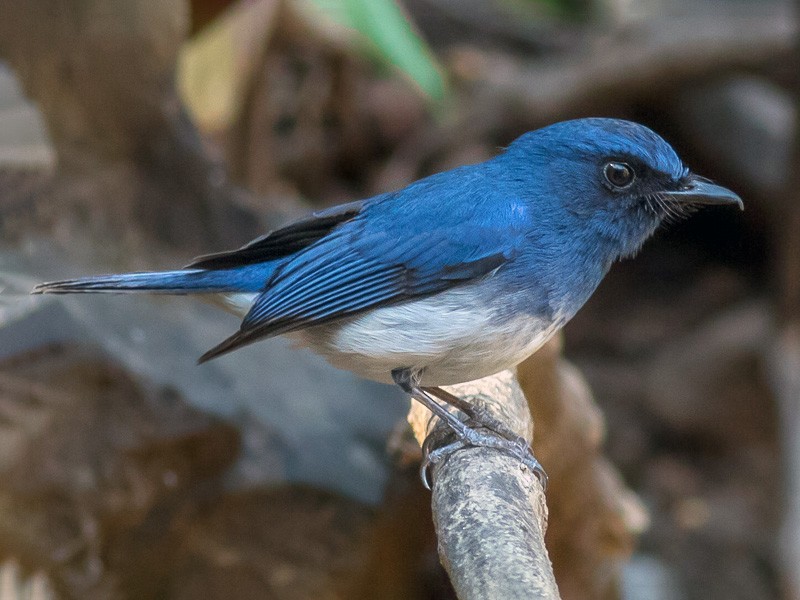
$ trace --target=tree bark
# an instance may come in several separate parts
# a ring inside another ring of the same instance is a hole
[[[455,451],[432,468],[432,506],[440,557],[460,600],[502,600],[520,598],[557,599],[559,594],[544,541],[547,519],[544,491],[534,473],[521,465],[518,458],[491,448],[471,447]],[[493,415],[530,442],[533,426],[526,399],[512,372],[506,371],[492,377],[447,388],[451,392],[491,411]],[[437,420],[429,421],[427,410],[414,403],[409,418],[419,442],[431,433],[435,447],[452,440],[446,427]]]

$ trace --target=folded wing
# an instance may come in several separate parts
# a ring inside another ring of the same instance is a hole
[[[493,273],[514,257],[517,251],[515,244],[521,237],[510,230],[520,225],[519,220],[502,214],[487,214],[485,203],[464,193],[462,210],[452,211],[452,203],[439,203],[443,194],[459,192],[451,182],[433,179],[420,182],[393,196],[370,201],[353,217],[296,254],[276,271],[245,317],[238,332],[202,356],[203,362],[260,339],[328,322],[365,311],[440,292]]]

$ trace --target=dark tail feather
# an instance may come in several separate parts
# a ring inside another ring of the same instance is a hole
[[[238,332],[231,336],[204,353],[198,360],[198,364],[202,364],[213,359],[230,352],[250,342],[242,340],[243,336],[241,332]],[[248,341],[251,342],[256,340],[254,339]]]
[[[141,292],[175,294],[256,291],[265,284],[266,278],[262,268],[259,273],[240,270],[228,270],[208,271],[199,269],[173,271],[134,273],[87,277],[39,284],[32,290],[31,294],[58,293],[130,293]]]

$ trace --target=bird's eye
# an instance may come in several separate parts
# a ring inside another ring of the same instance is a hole
[[[608,162],[603,169],[603,173],[606,180],[609,184],[615,188],[622,189],[631,185],[635,178],[635,174],[630,165],[620,162]]]

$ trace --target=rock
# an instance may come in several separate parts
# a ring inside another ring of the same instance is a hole
[[[621,583],[621,597],[626,600],[678,600],[685,597],[685,593],[681,588],[681,583],[674,570],[656,557],[642,554],[638,554],[633,556],[623,570],[623,575]]]
[[[124,370],[100,356],[70,345],[5,358],[0,365],[0,540],[0,553],[17,557],[25,566],[47,571],[60,595],[77,598],[115,598],[117,586],[108,547],[133,534],[166,506],[196,492],[198,487],[217,478],[234,460],[238,451],[237,430],[188,406],[173,389],[154,386],[141,387]]]
[[[386,440],[395,423],[404,417],[408,405],[399,389],[366,381],[332,367],[311,352],[291,348],[285,340],[275,339],[254,345],[206,365],[196,366],[196,357],[239,327],[236,318],[194,299],[145,296],[47,296],[31,298],[27,293],[36,282],[90,272],[120,270],[112,266],[75,266],[77,259],[71,256],[72,266],[60,255],[33,243],[27,257],[9,252],[0,255],[0,285],[7,302],[0,302],[0,341],[0,357],[28,351],[44,344],[63,343],[95,344],[134,375],[155,384],[174,389],[195,408],[220,417],[241,428],[243,443],[242,455],[228,477],[232,486],[245,487],[286,480],[309,483],[369,502],[378,502],[387,476]]]
[[[336,495],[300,486],[290,486],[229,496],[176,531],[177,546],[164,590],[151,595],[134,594],[134,597],[168,597],[176,600],[204,598],[209,600],[279,598],[283,600],[334,600],[354,597],[343,593],[353,575],[361,569],[365,560],[363,542],[364,532],[371,519],[372,511],[363,505]]]

